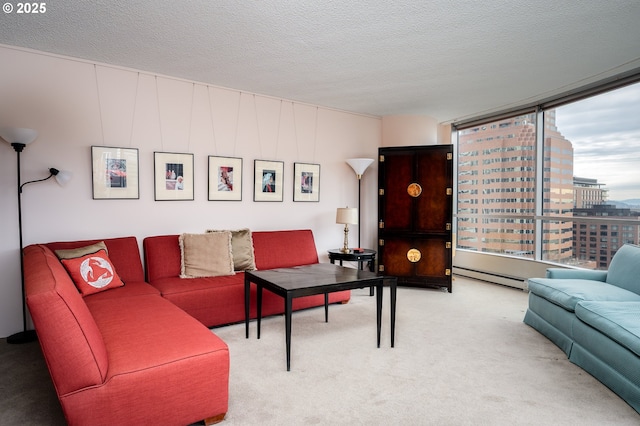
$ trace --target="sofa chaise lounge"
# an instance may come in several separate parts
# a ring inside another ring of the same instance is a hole
[[[581,367],[608,387],[640,413],[640,246],[625,244],[616,252],[607,271],[548,268],[546,278],[532,278],[528,280],[529,305],[524,318],[524,322],[543,334],[566,353],[570,361]]]
[[[125,285],[83,297],[53,250],[77,248],[100,242],[96,240],[30,245],[24,249],[25,284],[26,298],[46,363],[66,419],[69,425],[134,425],[145,424],[184,425],[203,420],[207,423],[214,423],[223,419],[228,407],[229,352],[226,344],[202,324],[161,296],[159,291],[145,282],[138,243],[135,237],[104,239],[110,260]]]

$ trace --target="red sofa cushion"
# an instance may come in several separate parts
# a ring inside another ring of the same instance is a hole
[[[109,370],[103,386],[85,390],[62,399],[63,404],[75,405],[78,424],[91,424],[97,419],[108,418],[114,424],[185,424],[227,412],[228,404],[229,351],[225,342],[192,317],[159,295],[147,295],[139,297],[127,297],[109,300],[92,297],[85,298],[86,303],[102,333],[109,359]],[[84,412],[76,408],[83,403],[92,404],[92,409]],[[127,402],[122,400],[123,395],[129,395]],[[98,405],[94,404],[96,399],[102,402]]]
[[[181,270],[181,255],[179,243],[179,235],[164,235],[158,236],[147,237],[143,240],[144,256],[146,268],[146,280],[151,283],[160,279],[170,277],[179,277]]]
[[[101,331],[109,359],[109,367],[106,382],[121,374],[130,374],[134,372],[197,356],[205,353],[228,350],[227,345],[218,337],[188,314],[158,294],[135,298],[125,297],[111,300],[86,298],[86,303],[98,327]]]
[[[117,298],[130,297],[153,294],[160,294],[157,288],[143,281],[128,281],[126,285],[112,290],[93,294],[85,297],[85,299],[91,298],[92,299],[113,299]]]
[[[152,283],[161,292],[163,297],[181,308],[208,327],[212,327],[245,321],[244,302],[244,272],[240,272],[233,276],[200,278],[190,280],[187,284],[184,279],[176,277],[159,279]],[[263,291],[262,316],[284,313],[284,302],[283,298],[269,291]],[[293,299],[292,308],[296,310],[322,305],[324,301],[324,295],[313,295]],[[342,302],[349,299],[350,291],[342,291],[329,293],[329,303]],[[257,318],[256,304],[257,296],[256,285],[251,285],[251,297],[250,318]]]
[[[256,266],[258,270],[293,267],[302,265],[318,263],[319,262],[312,230],[305,230],[273,231],[265,231],[253,232],[253,240]]]

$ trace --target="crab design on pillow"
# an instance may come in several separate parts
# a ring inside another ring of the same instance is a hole
[[[124,284],[118,275],[105,250],[99,250],[99,251],[79,257],[71,259],[61,259],[61,261],[74,282],[79,291],[85,296],[102,291],[117,287],[123,286]]]
[[[82,262],[80,266],[80,273],[87,284],[96,288],[102,288],[110,284],[114,278],[113,269],[110,263],[102,257],[90,257]]]

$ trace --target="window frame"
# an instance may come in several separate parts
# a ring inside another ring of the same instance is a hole
[[[517,257],[521,260],[554,263],[543,258],[544,221],[567,221],[567,216],[545,215],[543,210],[544,196],[544,169],[545,111],[595,96],[640,82],[640,68],[639,68],[569,91],[534,102],[503,110],[493,113],[458,121],[451,124],[451,140],[454,147],[454,173],[456,177],[454,184],[454,231],[457,236],[459,202],[458,201],[458,181],[459,177],[458,164],[460,159],[459,150],[459,131],[480,126],[485,126],[498,121],[512,118],[520,115],[535,114],[536,118],[535,161],[535,180],[534,187],[535,201],[534,214],[517,216],[521,219],[534,220],[534,249],[533,258]],[[638,225],[638,221],[620,219],[619,226]],[[580,217],[580,222],[602,222],[603,218]],[[487,214],[486,217],[506,219],[512,216],[507,214]],[[501,254],[482,252],[484,254],[496,256],[506,256]],[[464,251],[458,245],[457,237],[454,245],[459,249]]]

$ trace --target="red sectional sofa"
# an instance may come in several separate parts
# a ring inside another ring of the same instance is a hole
[[[179,243],[179,235],[150,236],[143,240],[147,282],[159,290],[162,296],[176,305],[208,327],[212,327],[245,321],[244,301],[244,272],[238,272],[234,275],[202,278],[180,278],[181,264],[181,255]],[[290,267],[318,263],[318,256],[312,230],[287,230],[285,231],[257,231],[252,233],[255,261],[258,270]],[[266,291],[263,294],[262,316],[284,313],[284,302],[282,298]],[[316,295],[293,299],[293,309],[295,310],[324,305],[324,295]],[[350,298],[350,291],[329,293],[329,303],[347,303]],[[253,283],[250,310],[251,319],[256,317],[256,287]]]
[[[125,286],[82,297],[53,250],[83,247],[100,240],[30,245],[24,249],[25,283],[26,299],[46,362],[66,419],[70,425],[187,425],[204,419],[209,424],[223,419],[228,407],[229,352],[226,344],[198,321],[161,296],[157,289],[145,282],[138,243],[135,237],[105,239],[109,257]]]
[[[181,271],[181,254],[178,235],[145,237],[143,243],[146,266],[146,282],[137,239],[132,237],[30,245],[24,249],[25,285],[26,299],[46,362],[67,421],[71,425],[187,425],[204,419],[207,425],[224,419],[228,405],[229,353],[227,345],[207,328],[244,321],[244,273],[210,278],[178,278]],[[82,247],[104,241],[112,264],[125,285],[82,297],[54,250]],[[312,232],[307,230],[253,232],[252,239],[257,270],[317,263],[318,257]],[[263,316],[285,312],[283,299],[267,291],[263,295]],[[293,308],[298,309],[324,305],[324,295],[295,298]],[[329,293],[329,303],[348,302],[351,291]],[[256,305],[251,305],[251,317],[256,318]]]

